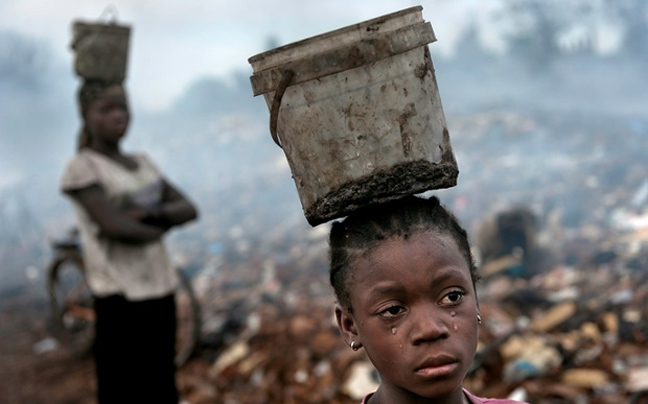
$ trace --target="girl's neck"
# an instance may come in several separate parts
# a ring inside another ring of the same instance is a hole
[[[89,148],[95,152],[101,154],[116,163],[120,165],[129,170],[136,170],[139,166],[136,160],[131,157],[127,155],[122,154],[119,147],[106,147],[105,145],[102,147],[97,147],[97,145],[90,145]]]
[[[402,399],[402,404],[471,404],[471,402],[460,387],[460,394],[444,397],[440,397],[436,399],[427,399],[423,397],[410,395],[406,397],[399,397]],[[401,403],[401,401],[396,397],[389,397],[392,395],[383,389],[379,388],[370,398],[366,403],[367,404]]]
[[[106,156],[111,158],[118,157],[122,155],[119,144],[111,144],[99,142],[94,142],[88,147],[98,153]]]

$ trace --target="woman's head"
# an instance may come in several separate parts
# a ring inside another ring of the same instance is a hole
[[[414,197],[408,197],[401,200],[366,209],[334,225],[331,231],[331,282],[338,298],[336,317],[344,338],[355,349],[363,347],[381,376],[381,385],[376,394],[379,402],[404,402],[415,397],[442,398],[451,401],[461,397],[461,385],[475,354],[477,342],[479,316],[475,286],[477,276],[466,234],[453,215],[442,207],[437,198],[426,199]]]
[[[130,115],[124,88],[119,84],[112,84],[91,80],[83,83],[78,92],[78,103],[84,124],[79,139],[79,149],[90,145],[94,138],[110,142],[118,142],[124,135],[130,120]]]

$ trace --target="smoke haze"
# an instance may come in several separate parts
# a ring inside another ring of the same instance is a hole
[[[456,209],[460,217],[469,228],[489,213],[517,203],[533,206],[542,216],[559,205],[564,211],[564,225],[575,226],[588,221],[605,221],[613,208],[626,204],[648,175],[646,141],[648,133],[647,58],[648,38],[635,35],[637,23],[646,27],[646,1],[627,2],[643,13],[643,23],[630,18],[626,9],[610,6],[607,15],[617,16],[607,23],[618,32],[629,32],[614,52],[601,54],[590,35],[566,46],[560,35],[573,28],[567,19],[556,19],[552,2],[525,1],[529,8],[499,8],[497,19],[509,27],[524,19],[532,21],[503,39],[506,46],[496,52],[483,45],[480,26],[466,24],[451,54],[441,53],[434,43],[430,45],[444,108],[460,170],[458,187],[438,193],[444,201]],[[262,97],[253,97],[249,81],[250,70],[240,69],[226,78],[206,76],[194,81],[167,108],[153,111],[134,107],[125,150],[146,150],[171,180],[196,201],[202,214],[201,221],[171,238],[181,246],[204,246],[238,237],[263,238],[279,226],[300,232],[309,231],[282,151],[271,140],[268,129],[269,115]],[[74,152],[79,122],[73,90],[78,85],[68,66],[59,64],[50,43],[4,29],[0,34],[0,207],[3,281],[0,294],[25,282],[25,267],[42,268],[49,257],[48,239],[61,235],[75,222],[70,207],[58,190],[58,181],[65,162]],[[599,11],[573,8],[571,21],[587,22]],[[272,43],[273,38],[260,38],[259,43]]]

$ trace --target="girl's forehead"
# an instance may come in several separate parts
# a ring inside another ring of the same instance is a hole
[[[452,236],[435,229],[422,229],[415,230],[405,235],[395,235],[378,241],[364,252],[364,256],[368,258],[373,257],[379,257],[385,250],[394,249],[401,249],[405,248],[424,251],[433,252],[440,248],[450,248],[459,250],[459,246]]]
[[[99,98],[98,99],[98,100],[111,101],[125,101],[126,99],[125,95],[123,94],[111,94],[103,96]]]
[[[91,105],[108,105],[116,103],[119,104],[125,104],[127,101],[125,95],[121,94],[109,94],[111,95],[106,95],[99,97],[93,101]]]
[[[88,91],[82,98],[82,103],[85,100],[86,103],[92,103],[108,98],[122,99],[122,100],[126,98],[126,93],[124,89],[121,85],[113,85],[99,89],[93,89],[92,91]]]
[[[413,233],[407,237],[396,236],[381,241],[368,250],[360,254],[355,261],[354,271],[362,270],[373,272],[382,267],[386,270],[391,269],[396,270],[401,266],[415,265],[423,266],[428,271],[433,271],[440,265],[449,265],[464,268],[469,275],[469,265],[461,252],[457,242],[449,235],[441,233],[436,230],[427,230]]]
[[[386,240],[374,249],[371,254],[356,260],[348,287],[354,306],[358,304],[363,305],[385,296],[390,296],[394,294],[423,294],[432,296],[434,292],[453,285],[469,290],[473,284],[469,265],[461,253],[456,243],[450,236],[444,236],[435,231],[431,234],[422,234],[405,239],[397,238]]]
[[[99,96],[102,97],[107,97],[118,96],[125,97],[125,91],[123,87],[119,85],[114,85],[106,87],[102,90]]]

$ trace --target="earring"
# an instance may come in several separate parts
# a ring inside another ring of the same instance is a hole
[[[477,313],[477,318],[478,324],[482,324],[482,318],[480,313]]]
[[[350,346],[353,351],[356,351],[360,348],[356,347],[355,346],[355,342],[353,339],[350,344]]]

